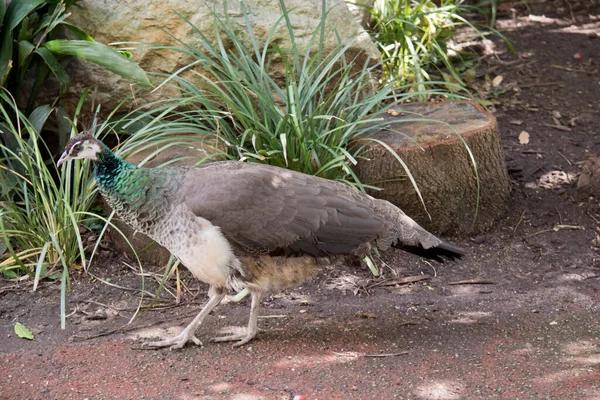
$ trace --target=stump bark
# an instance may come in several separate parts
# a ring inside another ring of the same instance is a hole
[[[499,141],[495,117],[475,103],[464,101],[439,103],[417,103],[398,106],[389,111],[385,118],[389,123],[385,129],[373,133],[370,137],[384,142],[404,161],[415,180],[424,201],[424,207],[405,170],[395,157],[383,146],[374,142],[367,142],[367,160],[360,161],[357,167],[358,176],[363,183],[380,187],[381,191],[370,191],[371,195],[389,201],[398,206],[425,228],[437,234],[459,236],[483,232],[491,227],[504,215],[510,192],[509,182],[501,145]],[[473,156],[479,178],[479,191],[475,170],[467,146]]]

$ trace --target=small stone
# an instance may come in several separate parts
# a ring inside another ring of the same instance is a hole
[[[479,235],[472,238],[472,241],[477,244],[481,244],[485,242],[486,242],[487,238],[486,235]]]

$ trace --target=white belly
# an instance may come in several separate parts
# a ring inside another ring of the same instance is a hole
[[[194,216],[186,211],[178,210],[163,227],[161,234],[154,238],[158,242],[170,250],[190,271],[198,279],[213,286],[225,287],[232,263],[235,258],[230,245],[219,229],[207,220]]]
[[[191,246],[185,246],[180,250],[176,254],[182,262],[196,278],[211,285],[225,287],[230,270],[229,266],[233,258],[233,254],[228,242],[223,236],[219,229],[211,225],[209,229],[202,230],[200,234],[193,239]]]

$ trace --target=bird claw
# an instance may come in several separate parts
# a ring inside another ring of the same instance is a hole
[[[179,349],[183,348],[187,342],[192,341],[196,345],[202,347],[203,343],[194,335],[196,334],[191,334],[185,330],[176,336],[162,340],[156,341],[146,341],[142,343],[142,346],[145,346],[157,348],[169,347],[170,350]]]
[[[249,335],[246,333],[242,333],[240,334],[236,334],[225,336],[211,338],[209,341],[212,342],[224,342],[237,341],[231,347],[239,347],[247,343],[253,339],[255,335]]]
[[[251,340],[253,339],[253,336],[246,336],[246,337],[240,340],[232,345],[233,348],[240,347],[246,344]]]

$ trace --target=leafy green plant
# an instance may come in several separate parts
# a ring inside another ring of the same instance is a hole
[[[64,328],[64,304],[68,281],[68,267],[78,262],[85,266],[86,261],[85,250],[79,228],[90,216],[87,212],[95,198],[95,187],[89,177],[90,167],[88,163],[75,162],[58,171],[53,161],[47,162],[47,149],[40,137],[40,130],[52,110],[48,105],[46,109],[39,109],[36,119],[28,119],[19,111],[14,101],[5,90],[0,95],[0,131],[5,138],[10,137],[10,146],[0,143],[0,239],[8,254],[7,258],[0,259],[0,273],[6,278],[15,278],[22,273],[29,274],[34,280],[34,289],[42,278],[60,279],[62,288],[61,303],[62,324]]]
[[[137,83],[143,87],[150,87],[151,85],[144,71],[134,62],[128,59],[128,53],[122,53],[108,46],[96,42],[82,30],[67,22],[69,14],[67,10],[78,0],[13,0],[7,5],[7,0],[0,0],[0,86],[6,87],[28,115],[32,112],[39,91],[50,73],[56,78],[60,88],[59,97],[66,93],[70,84],[70,78],[64,68],[63,55],[74,55],[84,58]],[[60,40],[66,31],[77,40]],[[31,88],[23,86],[28,78],[33,82]]]
[[[467,9],[463,4],[463,0],[442,0],[437,4],[431,0],[376,0],[372,10],[372,27],[373,35],[379,46],[384,60],[384,81],[391,81],[403,86],[407,83],[414,83],[421,92],[432,85],[428,81],[436,80],[431,77],[431,71],[441,71],[441,67],[445,67],[446,73],[440,73],[446,80],[458,85],[455,90],[465,85],[457,69],[455,61],[449,57],[447,45],[458,26],[474,26],[460,15]],[[420,96],[423,100],[427,98]]]
[[[121,127],[126,129],[144,123],[125,144],[131,148],[145,142],[159,132],[163,136],[184,132],[197,134],[214,140],[223,157],[266,163],[332,179],[341,180],[364,189],[352,168],[356,163],[369,139],[369,134],[384,124],[381,117],[394,102],[406,100],[420,93],[407,90],[398,97],[394,97],[391,84],[376,90],[374,79],[378,66],[368,59],[357,65],[357,59],[348,58],[348,49],[353,43],[340,44],[332,53],[325,54],[324,43],[326,10],[324,1],[321,24],[310,39],[311,45],[306,52],[300,52],[296,44],[293,28],[284,1],[280,1],[282,16],[269,32],[265,44],[260,44],[255,35],[243,4],[241,8],[246,23],[244,35],[250,39],[250,46],[244,45],[227,16],[221,17],[214,13],[216,44],[186,19],[199,38],[196,43],[179,41],[179,46],[165,48],[182,53],[195,60],[166,79],[163,85],[175,85],[182,96],[149,105],[150,111],[141,111]],[[272,40],[280,24],[285,24],[291,44],[289,48],[279,48]],[[269,73],[271,64],[275,59],[282,60],[285,69],[283,82],[275,80]]]

